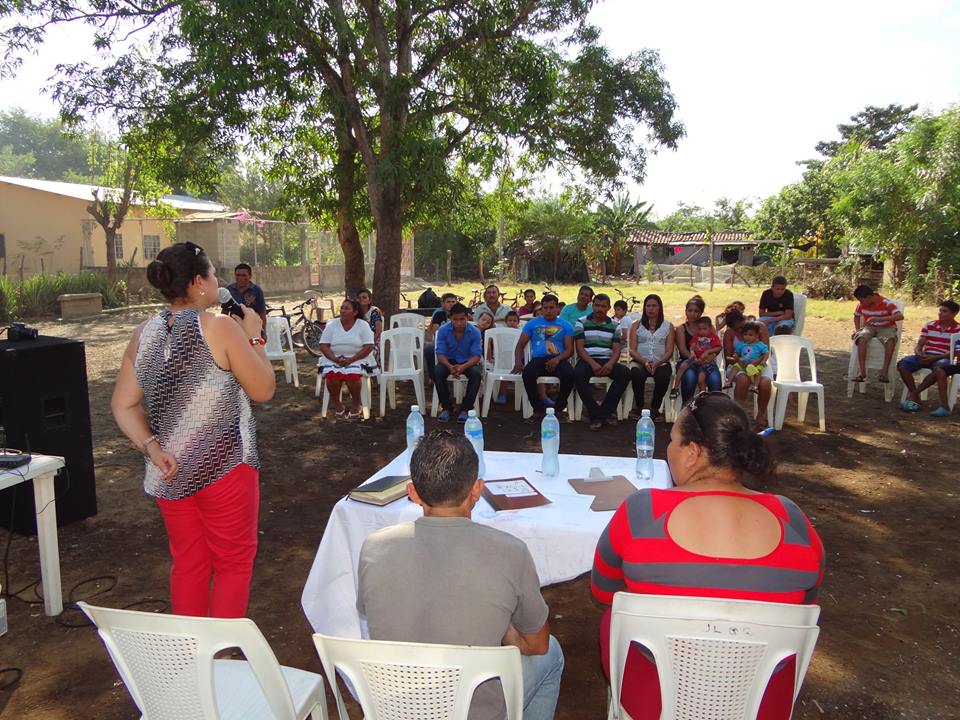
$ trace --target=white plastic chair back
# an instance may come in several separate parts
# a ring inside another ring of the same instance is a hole
[[[794,316],[795,324],[793,330],[793,334],[799,336],[803,335],[805,320],[807,301],[807,296],[798,292],[793,292],[794,304]]]
[[[298,372],[295,353],[290,327],[286,318],[277,316],[267,316],[265,353],[271,361],[283,361],[286,381],[292,382],[299,388]]]
[[[484,362],[489,371],[497,372],[510,373],[514,367],[516,346],[522,333],[519,328],[496,327],[488,329],[484,335],[484,343],[483,354]],[[492,353],[493,361],[488,361]]]
[[[94,623],[119,673],[145,720],[216,720],[220,718],[257,716],[281,719],[309,717],[313,713],[316,720],[327,717],[322,678],[314,673],[281,667],[263,635],[252,620],[191,617],[96,607],[80,601],[78,605]],[[237,646],[243,651],[246,661],[212,659],[216,652]]]
[[[423,331],[413,326],[397,326],[381,333],[380,344],[381,358],[386,358],[384,368],[386,372],[393,373],[408,371],[413,372],[422,366],[423,342]]]
[[[506,703],[508,720],[521,720],[523,705],[522,671],[519,649],[513,646],[488,647],[409,643],[337,638],[316,634],[313,638],[327,678],[334,678],[337,671],[343,674],[354,689],[366,720],[405,720],[426,719],[466,720],[473,692],[480,683],[493,678],[500,678]],[[349,720],[336,683],[331,683],[336,699],[341,720]]]
[[[610,643],[611,701],[610,718],[620,717],[619,700],[624,668],[630,643],[635,640],[651,652],[656,663],[662,698],[661,720],[700,720],[710,718],[754,720],[768,682],[779,662],[796,654],[796,675],[794,681],[794,701],[799,692],[819,633],[816,623],[819,616],[819,606],[671,596],[641,595],[619,592],[614,596]]]
[[[407,328],[418,328],[422,330],[425,328],[427,318],[417,313],[398,313],[390,317],[390,328],[406,327]]]
[[[776,370],[774,382],[791,383],[803,382],[801,375],[801,353],[805,350],[811,373],[811,379],[814,383],[818,382],[816,360],[812,340],[794,335],[780,335],[770,337],[771,355],[776,358]]]

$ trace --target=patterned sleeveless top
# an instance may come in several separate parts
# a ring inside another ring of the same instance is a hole
[[[171,483],[165,482],[158,468],[146,459],[144,486],[146,493],[159,498],[174,500],[190,496],[213,483],[242,462],[258,469],[255,426],[249,399],[232,373],[217,366],[200,328],[199,308],[191,308],[174,313],[166,310],[147,321],[142,330],[135,360],[136,377],[145,397],[150,431],[158,437],[162,449],[174,455],[178,463],[178,474]]]

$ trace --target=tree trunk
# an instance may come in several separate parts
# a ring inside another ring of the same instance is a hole
[[[106,236],[106,250],[107,272],[107,276],[109,284],[115,284],[117,277],[116,245],[115,241],[117,229],[109,224],[103,228]]]
[[[377,230],[376,257],[374,263],[374,294],[386,321],[399,311],[400,271],[402,256],[402,224],[403,212],[398,203],[391,203],[386,198],[380,197],[380,210],[374,217]]]
[[[364,253],[355,221],[353,205],[356,188],[357,153],[345,122],[338,122],[336,128],[338,136],[338,152],[335,173],[338,197],[338,240],[344,255],[344,284],[348,293],[366,286],[365,265]]]

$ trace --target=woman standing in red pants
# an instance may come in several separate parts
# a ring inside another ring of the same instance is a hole
[[[259,504],[259,463],[250,401],[268,401],[275,391],[275,374],[262,345],[260,316],[246,311],[242,319],[204,312],[217,303],[218,279],[203,249],[189,242],[166,247],[147,268],[148,279],[169,301],[171,306],[137,327],[124,355],[112,401],[113,414],[121,430],[145,454],[145,492],[155,497],[167,530],[171,555],[171,603],[174,614],[221,617],[243,617],[246,612],[256,548]]]

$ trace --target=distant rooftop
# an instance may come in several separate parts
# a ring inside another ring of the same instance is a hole
[[[103,187],[82,183],[72,183],[12,177],[0,176],[0,183],[9,184],[58,195],[86,201],[92,200],[92,193],[94,189],[115,193],[120,193],[120,189]],[[160,201],[176,209],[191,211],[222,212],[226,210],[225,206],[215,202],[182,195],[163,195]]]
[[[672,246],[705,245],[709,244],[710,238],[706,231],[690,232],[670,232],[651,229],[638,229],[631,234],[628,240],[628,244],[645,245],[667,245]],[[751,233],[743,230],[734,230],[732,231],[719,231],[712,233],[712,239],[715,245],[731,246],[757,245],[757,241],[750,241]]]

